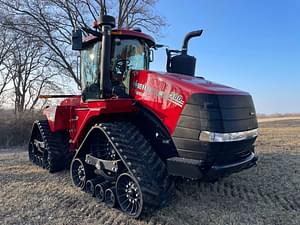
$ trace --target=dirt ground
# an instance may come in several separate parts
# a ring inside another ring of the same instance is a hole
[[[270,117],[262,118],[258,118],[258,120],[260,123],[267,122],[273,122],[287,120],[300,120],[300,116],[290,116],[288,117]]]
[[[215,183],[177,183],[176,196],[169,206],[155,213],[152,217],[148,217],[138,220],[131,219],[116,210],[112,210],[101,204],[97,204],[94,199],[82,192],[75,190],[71,184],[68,171],[55,174],[50,174],[28,162],[27,155],[24,148],[0,150],[0,224],[39,224],[54,225],[67,224],[104,224],[109,225],[124,224],[153,224],[192,224],[215,225],[256,224],[289,225],[300,225],[300,120],[290,120],[266,121],[260,124],[260,135],[256,143],[256,150],[259,157],[258,166],[223,179]]]

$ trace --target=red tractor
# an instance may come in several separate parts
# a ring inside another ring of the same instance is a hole
[[[73,31],[73,49],[81,52],[81,70],[82,92],[81,96],[47,96],[51,97],[65,97],[58,106],[44,109],[48,120],[34,122],[29,145],[29,157],[32,162],[48,170],[52,173],[70,167],[70,174],[74,186],[91,194],[100,202],[105,201],[109,207],[116,207],[130,216],[137,218],[144,212],[161,207],[169,200],[174,191],[173,177],[182,177],[197,180],[213,180],[251,167],[256,165],[257,157],[253,151],[258,127],[255,110],[251,96],[245,92],[208,81],[201,77],[194,76],[196,59],[187,53],[189,39],[201,35],[202,30],[188,33],[184,40],[182,50],[167,50],[167,72],[149,71],[152,49],[158,47],[152,38],[138,30],[114,30],[115,19],[108,15],[101,17],[99,24],[95,24],[95,29],[83,28],[88,35],[82,39],[82,30]]]

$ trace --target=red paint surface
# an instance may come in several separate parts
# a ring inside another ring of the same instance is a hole
[[[132,38],[132,37],[141,38],[145,40],[146,40],[149,45],[149,47],[153,47],[155,44],[155,43],[154,39],[150,36],[144,33],[130,30],[113,30],[112,33],[113,38],[115,36],[120,37],[124,36],[128,36]],[[89,36],[84,37],[84,42],[87,42],[92,41],[96,39],[98,39],[98,37],[91,35],[87,35]]]
[[[138,110],[134,105],[134,101],[131,99],[112,99],[102,100],[87,102],[82,102],[79,96],[72,98],[68,98],[62,101],[59,106],[46,108],[44,112],[48,119],[50,128],[52,132],[63,130],[68,130],[70,134],[72,141],[72,147],[75,148],[80,145],[79,141],[90,128],[93,124],[90,123],[95,119],[100,118],[105,118],[105,115],[110,115],[114,113],[132,113]],[[52,112],[53,115],[51,115],[51,110]]]
[[[136,100],[156,114],[163,122],[172,135],[174,131],[181,112],[185,104],[190,96],[195,93],[226,95],[248,95],[248,93],[242,91],[218,84],[199,78],[184,75],[147,71],[134,71],[131,80],[131,88],[130,93]],[[182,107],[175,104],[171,101],[167,99],[171,92],[181,95],[184,103]],[[157,93],[150,91],[145,91],[140,88],[133,87],[135,82],[146,85],[148,87],[164,92],[164,97],[158,96]]]
[[[191,95],[195,93],[199,93],[225,95],[249,95],[245,92],[225,86],[213,83],[204,79],[181,75],[155,72],[149,71],[133,71],[131,75],[130,86],[130,94],[133,99],[109,99],[86,102],[82,102],[80,96],[65,99],[57,106],[55,111],[51,107],[44,110],[48,118],[51,131],[53,132],[61,130],[69,130],[72,141],[72,149],[77,148],[85,135],[97,118],[105,118],[106,115],[111,115],[114,113],[135,113],[138,109],[133,103],[138,102],[151,111],[163,122],[171,135],[176,128],[177,122],[186,102]],[[176,95],[182,97],[182,104],[172,100],[169,97],[171,93],[176,93]]]

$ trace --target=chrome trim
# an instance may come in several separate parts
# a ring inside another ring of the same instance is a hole
[[[205,142],[229,142],[240,141],[254,138],[258,136],[258,129],[253,129],[251,130],[239,132],[225,133],[219,133],[207,131],[201,131],[199,136],[199,140]]]

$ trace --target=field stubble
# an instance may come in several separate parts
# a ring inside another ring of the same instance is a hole
[[[258,166],[237,174],[234,174],[215,183],[189,182],[176,182],[176,197],[168,206],[157,212],[151,217],[146,217],[140,220],[131,219],[116,210],[109,209],[102,204],[98,204],[95,200],[86,194],[75,190],[71,184],[68,171],[53,174],[49,174],[45,171],[32,165],[27,159],[25,148],[0,150],[0,224],[108,224],[135,224],[139,225],[146,224],[209,224],[219,225],[230,224],[280,224],[284,225],[288,224],[295,225],[300,224],[300,120],[285,120],[261,123],[260,135],[256,143],[256,150],[259,157]]]

